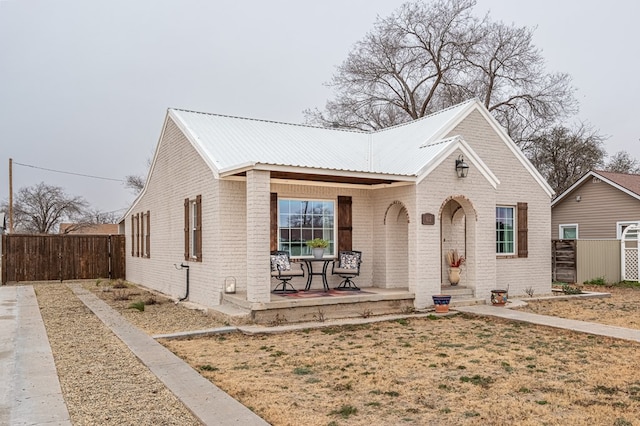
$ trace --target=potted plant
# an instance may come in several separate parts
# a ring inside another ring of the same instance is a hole
[[[452,286],[457,285],[460,280],[460,267],[466,260],[464,256],[459,255],[457,249],[450,249],[446,254],[447,262],[450,268],[449,271],[449,280]]]
[[[318,259],[322,258],[324,254],[324,250],[329,246],[329,241],[319,238],[314,239],[306,241],[306,245],[312,249],[314,258]]]
[[[435,311],[437,313],[447,313],[449,310],[449,304],[451,299],[451,295],[432,295],[433,303],[434,301]]]
[[[505,306],[508,300],[508,291],[509,287],[508,285],[506,289],[497,289],[491,290],[491,302],[493,306]]]

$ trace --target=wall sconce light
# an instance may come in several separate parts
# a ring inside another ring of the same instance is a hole
[[[464,160],[462,155],[461,153],[455,161],[455,167],[457,174],[459,178],[466,178],[468,174],[469,167],[465,161]]]
[[[579,195],[577,195],[575,199],[577,201],[575,202],[580,202],[581,200],[581,196]]]

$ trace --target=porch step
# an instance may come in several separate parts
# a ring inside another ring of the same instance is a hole
[[[474,293],[472,288],[458,285],[454,286],[448,285],[441,285],[441,294],[448,295],[452,295],[452,301],[455,299],[474,299]]]

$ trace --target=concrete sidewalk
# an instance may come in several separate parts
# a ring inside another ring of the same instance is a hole
[[[473,305],[475,306],[455,307],[456,311],[469,313],[478,315],[499,317],[515,321],[527,322],[534,324],[570,330],[584,333],[640,342],[640,330],[631,329],[601,324],[543,315],[521,311],[507,307],[498,307],[490,305]]]
[[[0,425],[71,425],[69,414],[64,401],[52,353],[33,287],[29,286],[0,286]]]
[[[117,337],[121,339],[149,370],[155,374],[180,401],[205,425],[219,425],[268,426],[268,423],[239,402],[228,395],[202,376],[185,362],[145,333],[133,326],[118,313],[93,294],[85,289],[80,285],[76,284],[69,286],[76,295]]]
[[[29,286],[2,286],[0,290],[0,425],[71,425],[69,414],[64,402],[53,358],[33,287]],[[199,420],[208,425],[269,425],[264,420],[204,378],[196,371],[145,333],[131,325],[118,313],[97,297],[79,285],[69,285],[73,291],[129,348],[186,406]],[[491,316],[598,335],[640,342],[640,330],[631,329],[541,315],[508,308],[488,305],[475,305],[463,307],[455,307],[455,311],[485,316]],[[244,326],[243,331],[247,333],[284,332],[311,326],[307,324],[291,324],[281,327]],[[389,320],[395,318],[415,317],[415,315],[396,315],[389,318],[348,319],[313,325],[320,327]],[[223,329],[201,331],[201,333],[230,332],[230,326]],[[510,306],[518,307],[517,301]]]

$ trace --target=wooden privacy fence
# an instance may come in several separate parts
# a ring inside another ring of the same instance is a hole
[[[576,254],[576,240],[552,240],[552,280],[570,283],[574,283],[577,282]]]
[[[125,235],[32,235],[10,234],[2,236],[2,285],[9,282],[62,280],[107,278],[112,279],[125,278]]]

